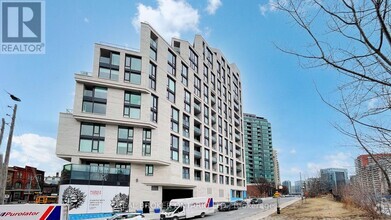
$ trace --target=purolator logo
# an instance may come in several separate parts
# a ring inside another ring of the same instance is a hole
[[[12,217],[21,216],[19,217],[26,216],[35,216],[39,214],[41,212],[2,212],[1,214],[0,212],[0,217]]]

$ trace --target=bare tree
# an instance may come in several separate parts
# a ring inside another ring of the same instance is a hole
[[[301,29],[307,34],[311,43],[302,50],[298,49],[292,50],[277,46],[280,50],[298,57],[304,67],[310,68],[323,67],[330,67],[345,76],[346,81],[337,87],[342,99],[336,103],[331,103],[322,98],[327,104],[346,117],[346,124],[336,124],[337,129],[354,140],[356,145],[368,154],[379,167],[386,179],[389,194],[391,194],[391,184],[389,175],[374,156],[376,154],[391,152],[391,119],[390,115],[391,99],[391,20],[390,12],[391,6],[388,0],[341,0],[337,1],[305,0],[278,0],[274,6],[281,11],[286,12]]]
[[[274,183],[270,182],[266,179],[261,177],[254,179],[253,183],[255,186],[260,195],[265,196],[271,196],[275,189],[274,187]]]

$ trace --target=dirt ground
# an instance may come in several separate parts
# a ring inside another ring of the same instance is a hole
[[[352,207],[345,208],[343,203],[333,201],[331,197],[323,197],[321,198],[313,198],[305,199],[303,203],[299,201],[281,210],[281,214],[277,215],[276,213],[266,219],[371,219],[362,211],[356,208]]]

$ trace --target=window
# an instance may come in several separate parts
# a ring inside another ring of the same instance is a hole
[[[211,74],[211,79],[212,89],[215,90],[216,89],[215,84],[215,76],[212,72]]]
[[[190,151],[189,148],[190,150],[189,145],[190,147],[189,141],[185,140],[182,141],[183,145],[182,153],[183,155],[183,163],[186,164],[190,164],[190,159],[189,155]]]
[[[220,175],[219,176],[219,182],[220,184],[224,184],[224,176]]]
[[[222,136],[219,136],[219,142],[218,140],[219,148],[219,152],[222,153],[223,151],[222,140]]]
[[[189,58],[190,62],[190,66],[197,74],[198,72],[198,55],[196,55],[194,51],[191,48],[190,51],[190,56]]]
[[[169,77],[168,76],[167,92],[167,99],[173,103],[175,103],[175,94],[176,88],[175,81],[173,80]]]
[[[141,58],[138,57],[128,56],[128,54],[125,58],[125,70],[124,81],[139,85],[141,82]]]
[[[171,159],[175,161],[178,161],[179,159],[179,138],[177,136],[171,135]]]
[[[204,145],[208,147],[209,147],[209,128],[205,127],[204,128]]]
[[[141,95],[140,93],[126,92],[125,91],[124,102],[124,117],[128,117],[134,119],[140,119],[141,100]]]
[[[206,83],[208,83],[208,67],[204,65],[203,71],[204,81]]]
[[[197,181],[201,181],[202,180],[201,173],[202,175],[202,171],[199,170],[195,170],[194,173],[194,179]]]
[[[209,108],[206,106],[204,106],[204,123],[208,125],[209,125]]]
[[[149,164],[145,165],[145,175],[148,176],[153,176],[154,168],[154,166],[152,165],[147,165]]]
[[[188,84],[188,67],[186,65],[182,63],[181,76],[181,80],[184,86],[185,85],[187,88]]]
[[[82,123],[81,126],[80,140],[79,147],[79,151],[82,152],[103,153],[104,149],[105,137],[105,125],[96,124],[92,124]]]
[[[221,77],[221,65],[219,61],[217,61],[217,68],[216,72],[217,70],[217,76],[219,80]]]
[[[179,111],[173,107],[171,107],[171,130],[175,132],[179,132]]]
[[[218,96],[222,97],[221,96],[221,84],[220,80],[217,80],[217,88]]]
[[[151,32],[150,37],[150,58],[154,60],[155,61],[157,61],[157,39],[158,39],[156,35],[155,34]]]
[[[225,69],[223,66],[222,71],[222,79],[224,85],[226,83],[225,78]]]
[[[190,169],[186,167],[183,167],[182,174],[183,179],[190,179]]]
[[[167,60],[168,64],[167,69],[168,73],[172,75],[173,76],[177,75],[176,74],[176,56],[172,53],[174,52],[168,51],[168,56]]]
[[[183,136],[188,137],[186,138],[190,138],[189,128],[190,126],[190,117],[185,114],[183,114]]]
[[[227,175],[225,178],[225,184],[228,185],[229,185],[229,177]]]
[[[108,50],[102,49],[100,50],[99,71],[99,75],[98,73],[99,78],[108,79],[116,81],[118,81],[119,76],[119,72],[120,54]]]
[[[205,172],[205,182],[210,182],[210,173],[209,172]]]
[[[145,156],[150,156],[151,154],[151,130],[149,129],[143,129],[143,140],[142,155]]]
[[[225,137],[228,137],[228,131],[227,133],[228,128],[228,124],[227,121],[224,121],[224,133]]]
[[[107,93],[107,88],[89,86],[85,85],[83,95],[82,112],[94,113],[99,114],[104,114],[106,113]]]
[[[209,155],[209,151],[210,150],[206,149],[204,151],[205,156],[204,165],[205,169],[210,169]]]
[[[222,119],[219,115],[218,120],[218,131],[221,135],[222,133]]]
[[[150,88],[156,91],[156,65],[152,63],[150,63],[149,74],[149,82],[150,82],[149,84]]]
[[[134,133],[133,128],[118,127],[118,135],[117,150],[117,154],[132,154],[133,152],[133,135]]]
[[[184,102],[184,109],[186,112],[191,113],[191,96],[190,91],[189,93],[186,89],[185,91]]]
[[[207,48],[207,49],[206,53],[207,51],[206,58],[207,56],[208,65],[213,67],[213,54],[209,48]]]
[[[194,79],[194,92],[197,96],[201,97],[201,82],[199,78],[195,76]]]
[[[218,100],[218,114],[222,114],[222,101],[219,97]]]
[[[152,100],[151,105],[151,121],[157,123],[158,117],[158,97],[152,94],[151,96]]]
[[[207,86],[205,84],[204,86],[204,101],[207,105],[208,104],[209,96],[209,91]]]

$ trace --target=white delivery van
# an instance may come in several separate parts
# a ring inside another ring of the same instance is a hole
[[[50,204],[20,204],[16,205],[0,205],[0,220],[38,220],[36,219],[43,220],[68,220],[68,205]]]
[[[204,217],[205,215],[209,215],[214,213],[214,207],[213,198],[196,197],[194,198],[174,199],[170,201],[169,206],[165,211],[161,213],[160,218],[161,220],[172,219],[174,220],[191,218],[197,216]]]

